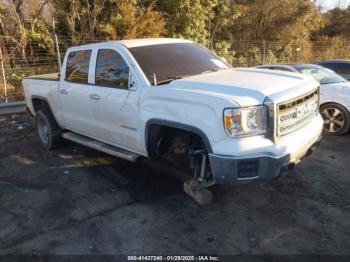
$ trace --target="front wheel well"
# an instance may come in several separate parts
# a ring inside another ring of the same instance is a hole
[[[174,146],[174,144],[179,143],[185,144],[187,147],[184,153],[188,153],[188,149],[199,148],[203,149],[208,152],[211,152],[211,148],[207,138],[202,132],[193,127],[175,125],[173,126],[161,123],[154,123],[147,126],[146,137],[146,148],[148,153],[151,158],[155,158],[162,154],[165,149]],[[177,148],[173,148],[181,153],[181,149]]]

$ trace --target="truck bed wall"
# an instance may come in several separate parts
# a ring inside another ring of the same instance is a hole
[[[60,108],[59,107],[59,98],[58,94],[59,90],[59,80],[52,77],[48,77],[48,75],[44,76],[36,76],[31,78],[27,78],[23,79],[23,84],[24,92],[28,108],[33,115],[35,115],[35,111],[33,105],[33,98],[37,98],[45,100],[49,105],[52,112],[57,122],[61,126],[63,126],[63,120]]]

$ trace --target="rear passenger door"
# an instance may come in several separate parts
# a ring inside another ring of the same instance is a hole
[[[60,107],[63,114],[65,124],[65,128],[83,134],[91,136],[94,131],[94,125],[93,115],[91,109],[91,100],[90,96],[92,93],[93,86],[89,85],[89,71],[91,67],[92,59],[92,49],[87,49],[85,50],[71,51],[66,58],[65,64],[66,66],[64,74],[60,81],[59,90]]]
[[[96,133],[100,139],[114,145],[127,149],[132,149],[139,152],[140,146],[138,139],[138,118],[140,90],[137,85],[137,81],[133,81],[133,87],[131,91],[130,86],[130,81],[131,71],[130,66],[120,50],[113,46],[105,46],[96,50],[96,62],[94,68],[95,83],[94,92],[99,98],[96,102],[96,106],[93,112],[96,125]]]

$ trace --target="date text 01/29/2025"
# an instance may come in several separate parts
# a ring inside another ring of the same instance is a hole
[[[219,257],[215,256],[209,256],[205,255],[203,256],[128,256],[127,259],[129,261],[218,261],[220,260]]]

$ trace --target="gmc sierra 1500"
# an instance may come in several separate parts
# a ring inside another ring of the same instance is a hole
[[[185,191],[202,204],[211,203],[212,195],[206,188],[215,183],[230,184],[242,181],[271,180],[287,171],[312,151],[319,143],[324,122],[318,111],[319,92],[318,83],[308,76],[293,73],[243,68],[234,69],[207,49],[191,41],[176,39],[140,39],[109,42],[74,47],[67,50],[59,78],[37,77],[25,78],[23,82],[27,105],[31,113],[36,119],[37,132],[41,142],[46,149],[52,149],[60,145],[62,138],[70,140],[131,161],[146,157],[162,160],[164,156],[171,156],[192,171],[192,178],[184,184]]]

